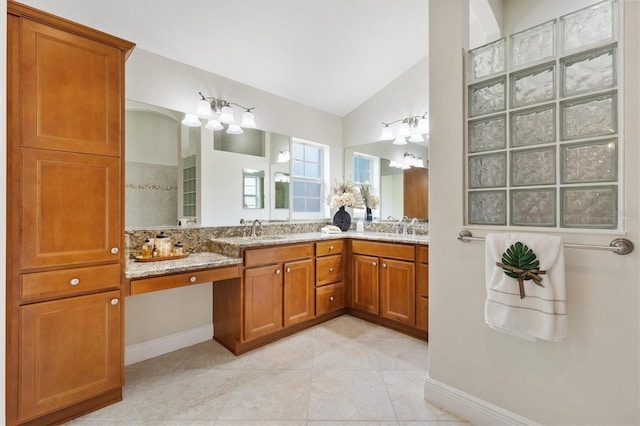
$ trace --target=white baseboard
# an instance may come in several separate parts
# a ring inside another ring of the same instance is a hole
[[[129,365],[155,357],[186,347],[190,346],[212,339],[213,335],[213,324],[209,324],[203,326],[191,329],[145,342],[135,344],[125,347],[125,365]]]
[[[427,378],[425,385],[425,399],[469,421],[475,425],[538,425],[537,423],[466,393],[443,383]]]

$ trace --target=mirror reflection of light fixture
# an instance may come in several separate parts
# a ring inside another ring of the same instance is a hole
[[[402,161],[389,160],[389,167],[396,168],[404,169],[408,169],[412,167],[416,167],[423,168],[425,167],[424,160],[420,157],[414,154],[405,151]]]
[[[236,103],[230,102],[226,100],[212,97],[206,97],[200,92],[201,99],[198,101],[195,114],[185,114],[182,124],[191,127],[197,127],[202,125],[201,119],[207,120],[206,128],[212,130],[224,130],[223,124],[228,124],[227,133],[232,134],[239,134],[243,133],[243,128],[255,128],[256,126],[254,115],[252,111],[255,107],[248,108]],[[234,112],[231,105],[235,105],[243,109],[242,119],[239,124],[236,122]]]
[[[427,112],[423,113],[425,114],[399,119],[388,123],[382,122],[383,128],[379,140],[383,141],[388,140],[393,140],[393,144],[398,145],[407,145],[407,137],[410,142],[423,142],[424,138],[423,135],[429,133],[429,125],[427,117]],[[401,123],[398,127],[395,136],[392,128],[390,126],[396,123]]]
[[[278,156],[276,161],[279,163],[284,163],[290,161],[290,153],[289,149],[285,149],[285,150],[279,152]]]

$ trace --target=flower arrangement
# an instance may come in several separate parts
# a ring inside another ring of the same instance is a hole
[[[376,195],[372,193],[372,186],[368,183],[364,183],[360,185],[360,193],[362,197],[365,207],[371,209],[375,209],[379,206],[380,198]]]
[[[358,200],[356,195],[355,186],[353,183],[348,181],[344,182],[336,182],[336,183],[332,189],[332,193],[327,197],[327,203],[331,208],[350,207],[357,205]]]

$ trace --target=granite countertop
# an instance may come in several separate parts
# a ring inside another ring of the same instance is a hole
[[[365,232],[350,231],[332,234],[318,232],[306,233],[299,233],[276,235],[266,235],[254,238],[246,237],[213,238],[210,242],[210,251],[215,252],[222,253],[227,256],[234,257],[239,257],[241,248],[247,248],[286,244],[348,238],[355,239],[400,243],[419,244],[428,245],[429,241],[428,235],[418,235],[414,236],[410,234],[406,237],[393,233]]]
[[[157,276],[166,274],[190,271],[200,269],[204,269],[227,266],[238,265],[242,263],[242,259],[238,257],[231,257],[209,252],[203,252],[199,253],[191,253],[187,258],[165,260],[154,262],[137,262],[131,259],[126,262],[125,277],[129,279]]]

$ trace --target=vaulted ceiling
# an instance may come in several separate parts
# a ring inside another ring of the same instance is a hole
[[[134,42],[140,48],[185,63],[338,116],[345,115],[428,55],[428,0],[21,0],[27,4]]]

